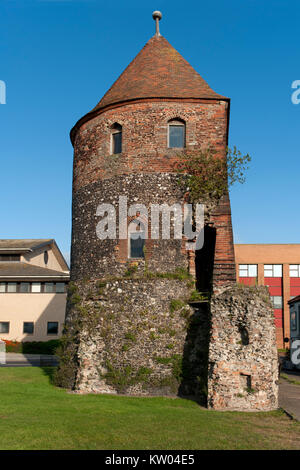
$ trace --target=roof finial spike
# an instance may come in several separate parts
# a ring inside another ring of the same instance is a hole
[[[152,15],[152,16],[156,23],[156,35],[157,37],[161,36],[159,29],[159,21],[160,21],[162,17],[162,13],[159,11],[154,11]]]

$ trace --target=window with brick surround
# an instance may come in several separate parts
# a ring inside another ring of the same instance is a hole
[[[264,277],[282,277],[282,265],[277,265],[279,264],[273,265],[266,265],[265,263],[264,268]]]
[[[300,277],[300,265],[298,264],[296,265],[291,265],[289,266],[290,272],[290,277]]]
[[[111,154],[120,154],[122,151],[122,127],[120,124],[116,123],[112,126],[111,139]]]
[[[185,140],[186,128],[185,123],[183,120],[179,119],[173,119],[168,122],[168,148],[184,148],[185,146]]]
[[[256,264],[246,265],[241,265],[240,263],[239,268],[239,277],[257,277],[257,266]]]
[[[129,257],[134,259],[139,258],[144,258],[145,233],[145,228],[142,222],[138,220],[133,220],[128,227],[129,237],[128,239],[129,243],[128,249]]]

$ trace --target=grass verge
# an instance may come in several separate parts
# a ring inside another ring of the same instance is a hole
[[[105,395],[76,395],[55,387],[51,384],[52,368],[0,368],[0,450],[33,449],[139,449],[300,449],[300,424],[291,420],[281,411],[262,413],[217,412],[200,408],[195,402],[183,399],[159,398],[140,398]]]

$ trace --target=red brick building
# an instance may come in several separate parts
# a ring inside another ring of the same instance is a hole
[[[235,244],[235,254],[237,278],[238,282],[250,285],[256,284],[268,286],[274,309],[278,348],[284,348],[284,337],[290,337],[290,318],[288,301],[294,297],[300,295],[300,244]]]

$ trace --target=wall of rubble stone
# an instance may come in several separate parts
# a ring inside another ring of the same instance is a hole
[[[234,286],[214,295],[211,302],[211,334],[209,350],[208,389],[208,407],[220,410],[224,409],[252,411],[265,411],[278,408],[278,362],[274,316],[267,289],[266,287],[258,287]]]
[[[193,395],[205,401],[207,393],[208,317],[205,308],[192,308],[188,302],[194,283],[190,277],[182,272],[173,275],[167,274],[160,278],[153,274],[139,271],[125,276],[103,280],[72,283],[68,301],[67,329],[64,340],[65,346],[61,367],[58,373],[57,382],[64,386],[80,392],[109,393],[117,393],[135,395]]]

